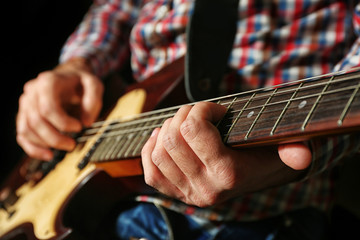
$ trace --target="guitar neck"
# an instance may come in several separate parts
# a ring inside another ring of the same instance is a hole
[[[234,147],[254,146],[304,140],[314,137],[334,134],[351,132],[360,130],[360,100],[359,96],[360,80],[360,69],[323,76],[315,78],[302,80],[294,83],[265,88],[209,100],[226,106],[228,110],[223,119],[217,124],[225,144]],[[115,121],[108,123],[106,128],[92,149],[90,161],[104,161],[135,157],[139,157],[142,148],[154,129],[161,126],[166,119],[173,116],[181,106],[144,113],[134,117],[128,121]],[[85,140],[101,127],[90,129],[79,140]]]
[[[246,146],[305,140],[314,137],[348,132],[360,130],[360,100],[359,96],[360,80],[358,71],[353,71],[340,74],[340,73],[325,77],[321,77],[314,79],[303,80],[291,85],[288,84],[246,93],[238,96],[233,96],[228,105],[230,110],[226,119],[220,126],[221,131],[224,132],[224,141],[231,146]]]

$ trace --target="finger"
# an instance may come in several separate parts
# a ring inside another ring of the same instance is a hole
[[[27,122],[20,112],[17,116],[16,121],[16,130],[17,134],[16,139],[18,143],[23,149],[30,157],[36,158],[44,160],[49,160],[51,159],[53,155],[52,153],[45,142],[44,142],[33,132],[29,126],[27,126]]]
[[[82,111],[81,117],[82,121],[85,126],[90,126],[97,118],[102,107],[102,99],[104,88],[104,87],[101,81],[94,76],[87,74],[83,74],[81,79],[83,86],[83,93],[81,105]]]
[[[81,122],[77,119],[69,115],[68,114],[60,104],[56,101],[50,100],[50,101],[43,97],[40,97],[39,102],[39,108],[40,112],[39,113],[43,119],[46,119],[49,124],[59,131],[64,132],[80,132],[82,128],[82,126]]]
[[[308,168],[311,163],[312,158],[312,154],[309,148],[303,143],[292,143],[288,144],[278,145],[278,153],[280,158],[286,165],[295,170],[302,170]]]
[[[203,164],[184,139],[180,132],[181,125],[187,117],[192,107],[190,106],[182,106],[176,114],[167,128],[167,133],[160,137],[161,142],[169,155],[176,165],[181,171],[189,180],[191,182],[197,181],[197,179],[201,178],[203,169],[205,168]],[[176,183],[175,183],[185,194],[185,189]],[[178,176],[181,177],[181,175]]]
[[[71,150],[75,145],[75,141],[67,136],[63,135],[57,130],[45,119],[41,115],[38,108],[36,95],[32,93],[25,93],[20,96],[19,103],[19,112],[17,116],[17,134],[20,135],[28,141],[39,147],[44,148],[48,148],[52,147],[64,150]]]
[[[38,78],[31,84],[24,89],[26,90],[25,94],[29,95],[33,102],[33,106],[38,109],[38,113],[52,125],[60,131],[65,132],[77,132],[81,131],[82,127],[81,122],[77,119],[69,115],[64,108],[66,104],[71,102],[74,95],[76,95],[76,79],[70,78],[72,79],[64,78],[63,76],[59,76],[49,72],[46,72],[39,74]],[[61,81],[58,79],[61,78]]]
[[[23,149],[30,157],[48,161],[52,159],[53,157],[53,152],[48,148],[44,148],[34,144],[30,141],[28,141],[28,139],[21,135],[17,135],[17,141],[19,144]]]
[[[200,159],[205,165],[216,162],[216,159],[218,159],[225,149],[225,147],[223,143],[218,130],[213,124],[221,119],[226,112],[226,108],[220,105],[212,103],[207,102],[203,102],[197,104],[192,108],[187,117],[185,121],[180,125],[180,131],[184,139],[194,152]]]
[[[142,162],[144,173],[145,182],[150,186],[156,189],[166,195],[180,199],[184,197],[181,191],[167,179],[152,161],[152,153],[155,147],[160,129],[155,129],[151,136],[147,142],[144,146],[142,150]]]
[[[27,110],[29,111],[24,110],[25,112],[25,120],[29,131],[35,132],[38,137],[41,138],[41,142],[47,143],[47,146],[57,149],[71,151],[75,146],[75,140],[68,136],[60,132],[51,122],[48,118],[44,118],[42,113],[39,113],[40,109],[35,107],[33,110]]]
[[[152,154],[152,161],[162,173],[169,181],[183,192],[183,194],[188,195],[190,189],[189,186],[189,180],[181,170],[176,163],[182,160],[172,158],[169,154],[163,144],[173,144],[168,142],[168,134],[171,129],[173,119],[167,119],[164,123],[159,133],[157,141]],[[175,151],[178,149],[173,149],[170,151]],[[179,157],[175,154],[174,152],[174,156]],[[190,150],[191,153],[191,149]]]

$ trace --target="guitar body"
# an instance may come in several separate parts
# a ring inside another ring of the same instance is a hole
[[[78,144],[74,150],[66,154],[63,160],[58,163],[53,170],[38,182],[30,181],[26,182],[16,190],[17,201],[7,208],[8,212],[0,208],[0,239],[62,239],[71,238],[75,228],[90,232],[96,229],[97,220],[103,220],[110,209],[122,199],[135,191],[147,191],[146,187],[141,178],[142,171],[140,158],[134,158],[116,161],[111,164],[103,163],[88,163],[82,170],[78,166],[79,162],[84,158],[101,134],[100,130],[98,134],[94,136],[84,143]],[[156,75],[132,88],[122,97],[118,101],[106,120],[128,118],[141,112],[150,110],[159,104],[168,94],[174,88],[181,82],[183,70],[183,59],[179,59],[176,64],[164,68],[163,74]],[[68,226],[63,223],[70,222],[77,226]],[[74,216],[80,216],[77,220]]]

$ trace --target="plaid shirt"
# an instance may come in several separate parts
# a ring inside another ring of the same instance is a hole
[[[228,93],[247,88],[258,88],[327,73],[337,70],[360,65],[360,39],[357,35],[360,31],[360,4],[355,4],[351,1],[337,0],[295,0],[263,1],[240,0],[238,28],[228,66],[237,70],[239,78],[228,78],[221,86],[223,92]],[[97,76],[103,76],[121,67],[129,56],[129,47],[131,51],[131,64],[135,79],[141,81],[159,70],[165,65],[184,55],[186,51],[185,38],[185,28],[192,11],[192,0],[148,0],[144,1],[128,0],[95,0],[81,24],[69,38],[62,51],[60,61],[65,61],[73,57],[81,56],[88,58]],[[336,137],[310,141],[309,144],[313,152],[313,161],[306,177],[300,181],[242,196],[211,208],[200,209],[162,196],[138,196],[136,200],[155,202],[177,211],[214,220],[251,220],[264,218],[304,207],[312,206],[325,210],[330,206],[332,199],[332,170],[340,161],[356,152],[360,146],[359,135],[345,135]]]

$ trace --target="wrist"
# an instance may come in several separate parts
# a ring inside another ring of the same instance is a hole
[[[83,71],[87,72],[91,74],[94,74],[94,72],[92,69],[90,62],[86,58],[82,57],[74,57],[62,63],[55,67],[54,71]]]

